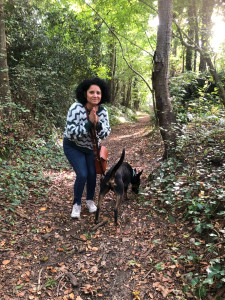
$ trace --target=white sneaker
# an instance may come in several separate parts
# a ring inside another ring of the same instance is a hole
[[[93,200],[88,200],[86,201],[87,205],[88,208],[90,213],[96,212],[97,208]]]
[[[81,206],[81,205],[74,204],[72,210],[71,217],[74,218],[80,218]]]

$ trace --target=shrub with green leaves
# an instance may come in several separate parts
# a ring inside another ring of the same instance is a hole
[[[63,168],[69,168],[61,147],[57,145],[53,139],[46,142],[42,139],[35,138],[25,141],[24,140],[16,144],[14,150],[10,148],[10,156],[1,159],[0,164],[1,164],[0,183],[0,190],[1,198],[6,202],[13,205],[19,205],[33,197],[40,200],[47,196],[49,180],[49,177],[45,174],[45,170],[51,169],[52,170],[60,170]]]
[[[188,222],[200,239],[206,241],[199,244],[195,243],[195,247],[201,247],[201,256],[197,256],[189,253],[185,256],[179,258],[180,263],[189,261],[196,266],[196,272],[188,275],[192,278],[186,286],[187,290],[192,290],[199,299],[206,296],[208,289],[213,288],[219,288],[224,285],[225,277],[225,260],[224,256],[225,246],[224,242],[225,234],[224,221],[225,211],[224,207],[225,203],[225,190],[224,186],[225,178],[225,117],[224,110],[219,101],[217,92],[209,94],[205,93],[206,86],[199,87],[196,75],[193,73],[185,73],[171,80],[170,84],[173,97],[173,103],[181,133],[177,140],[176,157],[172,157],[162,162],[159,168],[152,172],[149,177],[151,193],[152,198],[156,200],[155,209],[162,213],[169,214],[169,219],[176,223],[176,218],[181,218]],[[206,271],[199,269],[198,265],[201,260],[208,261],[209,265]],[[195,91],[191,97],[187,97],[187,85],[195,86]]]
[[[171,78],[169,83],[170,89],[171,99],[173,106],[178,122],[185,124],[192,120],[194,117],[199,116],[206,115],[214,109],[219,110],[223,110],[218,92],[218,88],[216,88],[214,84],[213,79],[209,74],[202,73],[198,74],[194,72],[189,71],[184,73],[179,74],[179,76]],[[220,76],[223,81],[225,86],[224,74],[221,72]]]

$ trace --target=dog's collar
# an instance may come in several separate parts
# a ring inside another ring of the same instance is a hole
[[[133,168],[133,177],[135,177],[136,173],[136,172]]]

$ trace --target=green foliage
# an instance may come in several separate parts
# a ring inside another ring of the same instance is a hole
[[[204,260],[210,252],[209,268],[206,273],[200,270],[191,276],[191,282],[185,287],[194,291],[197,298],[201,299],[206,296],[208,288],[215,286],[218,288],[223,285],[225,280],[224,271],[225,267],[224,250],[224,218],[225,212],[224,208],[225,194],[224,184],[225,176],[224,170],[225,160],[225,116],[220,107],[214,103],[207,111],[197,112],[199,111],[192,112],[192,120],[190,123],[186,118],[185,125],[179,124],[183,131],[178,140],[177,150],[177,157],[168,159],[162,162],[159,169],[155,170],[150,176],[152,197],[158,200],[159,204],[155,207],[159,212],[168,214],[168,217],[174,216],[174,220],[181,219],[187,221],[205,242],[194,242],[195,247],[201,247],[202,256],[198,256],[192,251],[179,259],[180,262],[184,261],[189,262],[197,266],[201,260]],[[185,116],[184,110],[181,114]],[[219,249],[216,245],[220,245]]]
[[[63,85],[61,80],[56,72],[47,70],[43,68],[31,68],[27,69],[24,65],[17,65],[16,67],[11,69],[14,74],[10,76],[12,81],[11,86],[13,94],[14,105],[23,106],[27,113],[17,115],[17,118],[24,119],[26,123],[40,122],[45,123],[51,130],[51,126],[64,127],[64,117],[74,95],[72,89],[67,89],[66,85]]]
[[[176,113],[180,130],[180,135],[177,142],[176,157],[170,158],[162,162],[159,168],[150,175],[152,197],[156,199],[158,204],[156,208],[159,212],[168,214],[168,219],[171,220],[171,216],[175,222],[179,219],[188,222],[195,232],[199,235],[200,239],[196,240],[190,237],[190,243],[197,247],[199,255],[191,248],[186,255],[181,256],[177,261],[184,262],[188,262],[196,266],[197,272],[188,274],[189,282],[184,288],[192,290],[199,299],[206,296],[208,290],[212,287],[220,288],[224,283],[225,279],[224,238],[225,231],[224,224],[224,218],[225,212],[224,208],[225,194],[224,184],[225,176],[224,170],[225,162],[225,118],[224,111],[219,101],[219,97],[215,88],[212,93],[207,93],[208,83],[204,78],[202,82],[194,73],[189,72],[172,79],[170,83],[173,99],[173,103]],[[210,258],[208,262],[210,266],[205,272],[199,269],[198,265],[202,261],[206,260],[210,254]]]
[[[56,142],[51,136],[48,136],[48,141],[46,142],[43,138],[32,136],[26,127],[26,131],[23,136],[20,131],[21,129],[19,126],[17,133],[13,127],[11,128],[4,128],[5,130],[0,130],[3,135],[3,146],[1,149],[1,155],[0,164],[1,168],[0,179],[0,191],[1,199],[14,206],[17,205],[21,205],[25,201],[38,198],[40,201],[46,197],[48,190],[49,177],[45,172],[46,169],[57,170],[68,167],[62,148]],[[22,122],[17,124],[22,126]],[[30,134],[30,137],[25,136]]]
[[[163,271],[165,268],[164,264],[161,262],[159,264],[158,262],[155,266],[155,269],[158,271]]]
[[[74,100],[74,86],[82,79],[96,75],[95,71],[93,71],[92,58],[93,60],[98,56],[93,51],[94,44],[99,34],[94,27],[93,23],[86,20],[68,6],[57,3],[52,4],[44,1],[41,5],[35,1],[17,1],[16,6],[14,1],[9,0],[5,4],[5,12],[6,32],[8,40],[8,59],[10,82],[13,102],[29,110],[30,117],[38,121],[43,120],[49,126],[54,125],[64,127],[64,117],[69,107]]]
[[[220,259],[215,259],[210,261],[210,266],[207,270],[208,276],[204,281],[204,283],[208,284],[212,284],[217,281],[217,279],[221,280],[221,284],[223,284],[225,281],[225,269],[223,267],[222,260]]]
[[[188,123],[194,117],[204,115],[211,114],[215,109],[218,110],[222,109],[220,102],[220,98],[218,94],[218,90],[215,86],[212,78],[207,74],[202,74],[198,75],[193,72],[185,72],[176,77],[170,79],[170,91],[172,98],[172,102],[175,113],[177,117],[178,122],[183,123]],[[224,81],[224,76],[222,72],[220,75],[222,81]]]
[[[48,278],[50,279],[47,279],[45,286],[48,287],[52,288],[53,287],[56,285],[57,281],[54,279]]]
[[[42,142],[39,146],[36,142],[28,141],[31,143],[25,143],[22,150],[22,152],[18,157],[18,152],[12,155],[10,160],[2,160],[1,165],[1,172],[0,176],[1,182],[0,186],[1,192],[1,197],[13,205],[19,205],[26,201],[30,200],[33,196],[43,199],[46,197],[48,190],[49,177],[45,173],[45,168],[49,167],[53,170],[65,167],[65,163],[63,157],[61,157],[62,161],[55,161],[56,153],[59,160],[60,148],[53,145],[42,145]]]
[[[74,100],[74,88],[82,79],[96,75],[110,79],[111,47],[112,36],[106,24],[82,1],[64,1],[56,2],[29,0],[20,0],[16,2],[12,0],[4,2],[6,27],[9,73],[13,102],[29,110],[32,118],[48,122],[62,128],[64,124],[64,117],[69,107]],[[115,31],[124,35],[129,34],[130,41],[127,45],[127,36],[122,43],[124,48],[128,51],[133,67],[138,68],[149,76],[149,70],[146,66],[146,59],[151,60],[151,56],[142,55],[140,51],[136,51],[135,43],[148,50],[151,37],[147,37],[144,31],[148,29],[148,21],[150,9],[146,6],[143,14],[143,6],[137,1],[132,1],[128,6],[126,1],[115,2],[108,1],[104,5],[96,3],[96,9],[106,20],[111,27],[112,23]],[[115,77],[120,79],[124,87],[128,87],[131,79],[135,76],[123,60],[121,56],[121,48],[117,50],[117,67]],[[133,98],[128,101],[131,108],[133,100],[144,101],[146,95],[141,96],[134,93]],[[125,95],[121,92],[120,88],[114,87],[120,103],[124,100]],[[145,85],[139,80],[137,89],[143,91]],[[113,8],[117,13],[108,14]],[[126,23],[123,21],[126,15]]]
[[[215,64],[216,62],[217,70],[220,71],[224,71],[225,67],[225,58],[224,54],[225,48],[225,40],[221,45],[217,52],[218,59],[216,59]]]

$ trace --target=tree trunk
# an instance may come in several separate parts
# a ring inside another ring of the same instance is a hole
[[[134,98],[133,105],[134,110],[137,111],[139,110],[139,106],[140,102],[139,95],[138,86],[137,88],[138,80],[136,76],[133,81],[133,88],[132,97]]]
[[[164,142],[164,152],[163,159],[175,154],[176,140],[176,133],[174,129],[174,126],[176,122],[175,116],[173,112],[171,103],[169,97],[168,76],[169,78],[169,65],[170,49],[172,29],[172,16],[173,0],[158,0],[158,5],[159,23],[157,35],[157,44],[156,51],[154,57],[154,70],[152,75],[153,83],[153,88],[155,92],[156,100],[156,109],[160,130],[161,135]]]
[[[194,2],[192,1],[189,2],[188,11],[188,37],[192,40],[194,37]],[[187,47],[186,52],[186,70],[188,71],[192,71],[193,67],[193,52],[192,47]]]
[[[194,14],[194,36],[195,44],[199,45],[199,30],[197,14],[197,8],[196,1],[198,0],[194,0],[193,2],[194,10],[193,8]],[[197,55],[198,53],[196,49],[194,49],[194,62],[193,71],[196,72],[197,66]]]
[[[202,17],[201,36],[201,48],[203,52],[203,54],[209,52],[209,44],[211,33],[212,25],[211,18],[213,11],[214,6],[215,4],[215,0],[206,0],[202,1]],[[200,55],[200,58],[199,71],[204,72],[206,69],[206,61],[204,57],[204,55]]]
[[[94,25],[95,31],[94,29],[93,34],[95,42],[95,43],[92,50],[94,59],[95,59],[95,64],[96,68],[99,68],[101,64],[101,43],[100,34],[102,23],[99,17],[97,15],[94,20]]]
[[[125,107],[130,108],[131,108],[131,104],[132,96],[131,98],[132,84],[132,78],[130,78],[127,84],[126,96],[125,103]]]
[[[114,79],[114,87],[113,96],[114,94],[113,104],[115,104],[119,103],[120,87],[120,81],[118,79]]]
[[[3,0],[0,0],[0,104],[4,107],[3,110],[4,113],[7,114],[9,113],[9,106],[7,106],[7,103],[11,102],[11,95],[9,81],[8,69],[7,60],[6,38],[5,33],[4,12],[3,5]]]
[[[111,35],[111,39],[109,45],[109,54],[110,60],[109,64],[110,68],[108,74],[110,79],[108,81],[110,89],[110,95],[111,103],[114,104],[115,104],[115,81],[116,63],[116,41],[114,35],[113,35],[110,30],[109,34]],[[113,26],[112,29],[113,30],[114,30]]]

